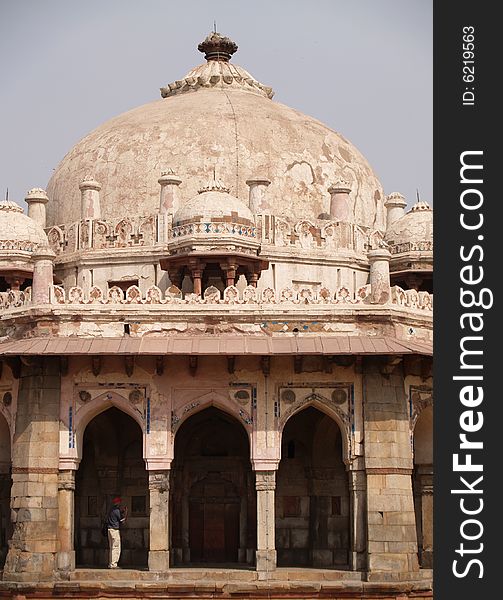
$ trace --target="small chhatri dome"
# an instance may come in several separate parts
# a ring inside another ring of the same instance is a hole
[[[205,58],[208,62],[212,60],[219,61],[228,62],[233,54],[238,50],[238,45],[229,38],[215,31],[210,33],[205,39],[205,40],[198,45],[198,50],[205,54]]]
[[[9,277],[14,275],[21,278],[30,277],[33,270],[33,257],[38,248],[48,246],[47,236],[41,226],[25,214],[20,206],[8,199],[0,201],[0,276]]]
[[[32,219],[25,215],[23,210],[18,204],[8,199],[0,200],[0,250],[4,251],[8,251],[12,250],[17,251],[33,252],[37,246],[47,244],[47,237],[41,226]]]
[[[3,199],[5,200],[0,200],[0,211],[7,213],[10,212],[23,214],[24,212],[22,208],[17,204],[7,198]]]
[[[175,226],[181,225],[187,223],[194,223],[199,222],[208,223],[226,221],[242,224],[251,225],[254,223],[254,217],[248,206],[243,202],[229,193],[229,188],[226,187],[223,182],[216,178],[215,173],[207,184],[200,188],[197,195],[183,205],[173,216],[173,221]]]
[[[392,223],[387,229],[385,239],[392,245],[406,244],[423,242],[422,243],[433,243],[433,210],[427,202],[418,200],[414,206],[404,215]]]

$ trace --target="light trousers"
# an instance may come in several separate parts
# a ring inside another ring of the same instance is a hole
[[[120,530],[108,528],[108,532],[109,552],[109,561],[108,568],[116,568],[120,557],[121,549],[121,545]]]

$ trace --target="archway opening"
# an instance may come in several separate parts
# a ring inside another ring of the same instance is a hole
[[[217,408],[210,407],[190,417],[180,428],[176,435],[171,489],[172,525],[172,543],[174,562],[179,565],[252,563],[256,544],[256,506],[254,482],[250,461],[248,437],[243,426],[232,417]]]
[[[347,568],[349,561],[349,518],[350,508],[348,478],[343,460],[341,431],[334,420],[314,407],[308,407],[291,417],[286,424],[282,436],[282,453],[277,477],[276,500],[276,544],[278,565],[294,567]]]
[[[0,413],[0,569],[4,565],[8,550],[8,543],[12,534],[12,525],[10,515],[10,505],[12,478],[11,477],[11,452],[10,431],[6,420],[4,416]]]
[[[430,405],[422,411],[416,422],[414,432],[414,461],[413,484],[419,564],[423,568],[433,568],[433,409]]]
[[[122,503],[128,507],[128,518],[121,532],[121,554],[119,566],[130,568],[143,568],[147,566],[149,545],[149,506],[148,477],[143,458],[142,430],[133,418],[116,408],[112,407],[93,418],[84,431],[82,460],[76,475],[75,504],[75,546],[77,566],[104,567],[108,565],[108,540],[101,534],[101,525],[110,508],[112,498],[118,494],[122,499]]]

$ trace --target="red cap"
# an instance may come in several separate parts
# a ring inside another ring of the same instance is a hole
[[[120,504],[122,500],[121,501],[121,497],[117,496],[118,497],[114,497],[112,501],[114,505],[115,504]]]

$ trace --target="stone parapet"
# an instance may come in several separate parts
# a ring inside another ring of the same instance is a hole
[[[156,305],[170,305],[179,307],[185,305],[219,305],[259,307],[281,305],[310,307],[321,307],[330,305],[345,309],[368,306],[372,306],[370,285],[360,287],[354,296],[345,285],[334,290],[323,286],[319,289],[286,287],[278,290],[269,287],[261,289],[249,286],[241,290],[234,286],[229,286],[222,292],[213,287],[207,288],[202,296],[191,293],[183,294],[181,290],[173,286],[164,292],[158,286],[151,286],[143,294],[138,286],[130,286],[125,292],[115,285],[106,290],[94,285],[88,289],[74,285],[68,289],[58,286],[52,286],[49,300],[52,305],[78,305],[80,310],[84,307],[100,307],[104,305],[127,305],[133,310],[137,307],[152,307]],[[431,314],[433,307],[433,294],[411,290],[405,290],[395,285],[391,290],[389,305]],[[24,291],[14,291],[0,292],[0,311],[33,305],[30,288]]]
[[[255,239],[259,242],[277,247],[318,252],[322,255],[327,251],[350,251],[364,256],[368,248],[377,248],[384,238],[383,232],[337,219],[319,219],[312,221],[304,219],[295,221],[269,214],[261,208],[256,227],[228,221],[184,224],[174,226],[164,218],[165,213],[140,216],[132,216],[126,215],[122,218],[108,219],[90,216],[79,221],[56,225],[46,229],[47,236],[52,250],[58,255],[68,255],[78,251],[129,248],[152,248],[167,239],[176,239],[182,236],[193,235],[203,236],[230,233]],[[159,225],[167,228],[164,236],[159,236]]]

